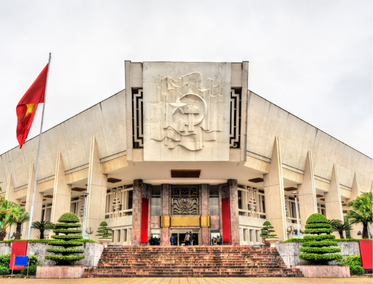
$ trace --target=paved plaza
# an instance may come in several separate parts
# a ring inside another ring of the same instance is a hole
[[[30,283],[41,284],[68,283],[72,283],[72,281],[77,284],[89,283],[90,284],[123,284],[121,283],[130,284],[157,284],[161,283],[174,284],[223,284],[246,283],[267,283],[286,284],[307,283],[330,284],[328,283],[353,284],[372,284],[372,277],[347,278],[284,278],[249,278],[101,278],[67,279],[19,279],[21,278],[11,279],[2,278],[0,281],[3,284]]]

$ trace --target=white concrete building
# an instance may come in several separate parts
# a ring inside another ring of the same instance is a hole
[[[254,93],[248,90],[248,62],[234,63],[198,63],[152,62],[134,63],[126,60],[125,89],[43,133],[33,221],[46,220],[56,222],[63,213],[70,211],[83,218],[83,192],[88,192],[85,227],[92,227],[95,232],[99,223],[105,219],[114,231],[113,244],[146,244],[151,235],[160,237],[162,245],[168,245],[170,233],[176,236],[180,246],[186,231],[193,231],[196,237],[195,244],[209,245],[212,236],[223,234],[224,243],[247,245],[261,243],[260,230],[264,221],[269,219],[281,240],[289,238],[287,228],[296,226],[295,194],[298,198],[301,228],[310,214],[317,212],[324,214],[329,219],[343,219],[346,212],[345,204],[363,192],[372,191],[372,159]],[[22,149],[14,148],[0,156],[0,181],[4,182],[2,195],[30,210],[38,139],[34,138],[25,143]],[[36,238],[39,232],[32,230],[31,235]],[[27,224],[23,228],[23,237],[27,232]],[[359,227],[350,233],[355,237]]]

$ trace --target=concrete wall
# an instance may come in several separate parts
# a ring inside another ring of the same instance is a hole
[[[352,189],[354,173],[358,172],[359,184],[362,192],[367,192],[371,189],[372,175],[372,159],[304,121],[268,101],[254,93],[250,91],[248,103],[248,130],[247,149],[249,153],[253,153],[268,159],[271,159],[275,137],[279,137],[281,148],[282,164],[304,172],[308,150],[312,151],[315,177],[320,177],[330,181],[332,173],[333,163],[337,165],[339,176],[339,183]]]
[[[100,159],[113,155],[126,150],[126,138],[125,106],[124,91],[122,91],[67,120],[47,131],[43,133],[38,175],[38,180],[54,176],[56,160],[56,153],[60,151],[64,159],[64,165],[66,171],[89,164],[90,139],[93,135],[96,139]],[[38,137],[28,140],[20,150],[19,147],[14,148],[0,156],[0,181],[7,182],[7,173],[12,172],[15,191],[18,188],[27,187],[30,163],[36,163]]]

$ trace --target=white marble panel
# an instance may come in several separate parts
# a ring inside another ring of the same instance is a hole
[[[231,63],[182,63],[170,62],[166,63],[154,62],[144,62],[143,86],[144,96],[144,161],[229,161],[230,92],[231,88]]]

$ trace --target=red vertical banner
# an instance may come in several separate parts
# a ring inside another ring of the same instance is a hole
[[[372,252],[372,245],[373,241],[371,240],[363,240],[359,241],[360,254],[363,268],[367,270],[372,269],[373,269],[373,265],[372,260],[373,259]]]
[[[23,268],[25,266],[14,266],[13,268],[14,259],[15,261],[15,256],[26,256],[27,254],[27,241],[13,241],[12,244],[11,255],[9,269],[19,270]]]
[[[230,217],[229,202],[229,198],[223,198],[222,201],[222,226],[223,242],[225,243],[229,243],[231,242],[230,231]]]
[[[146,198],[142,198],[142,208],[141,227],[141,243],[147,243],[148,241],[148,222],[149,200]]]

